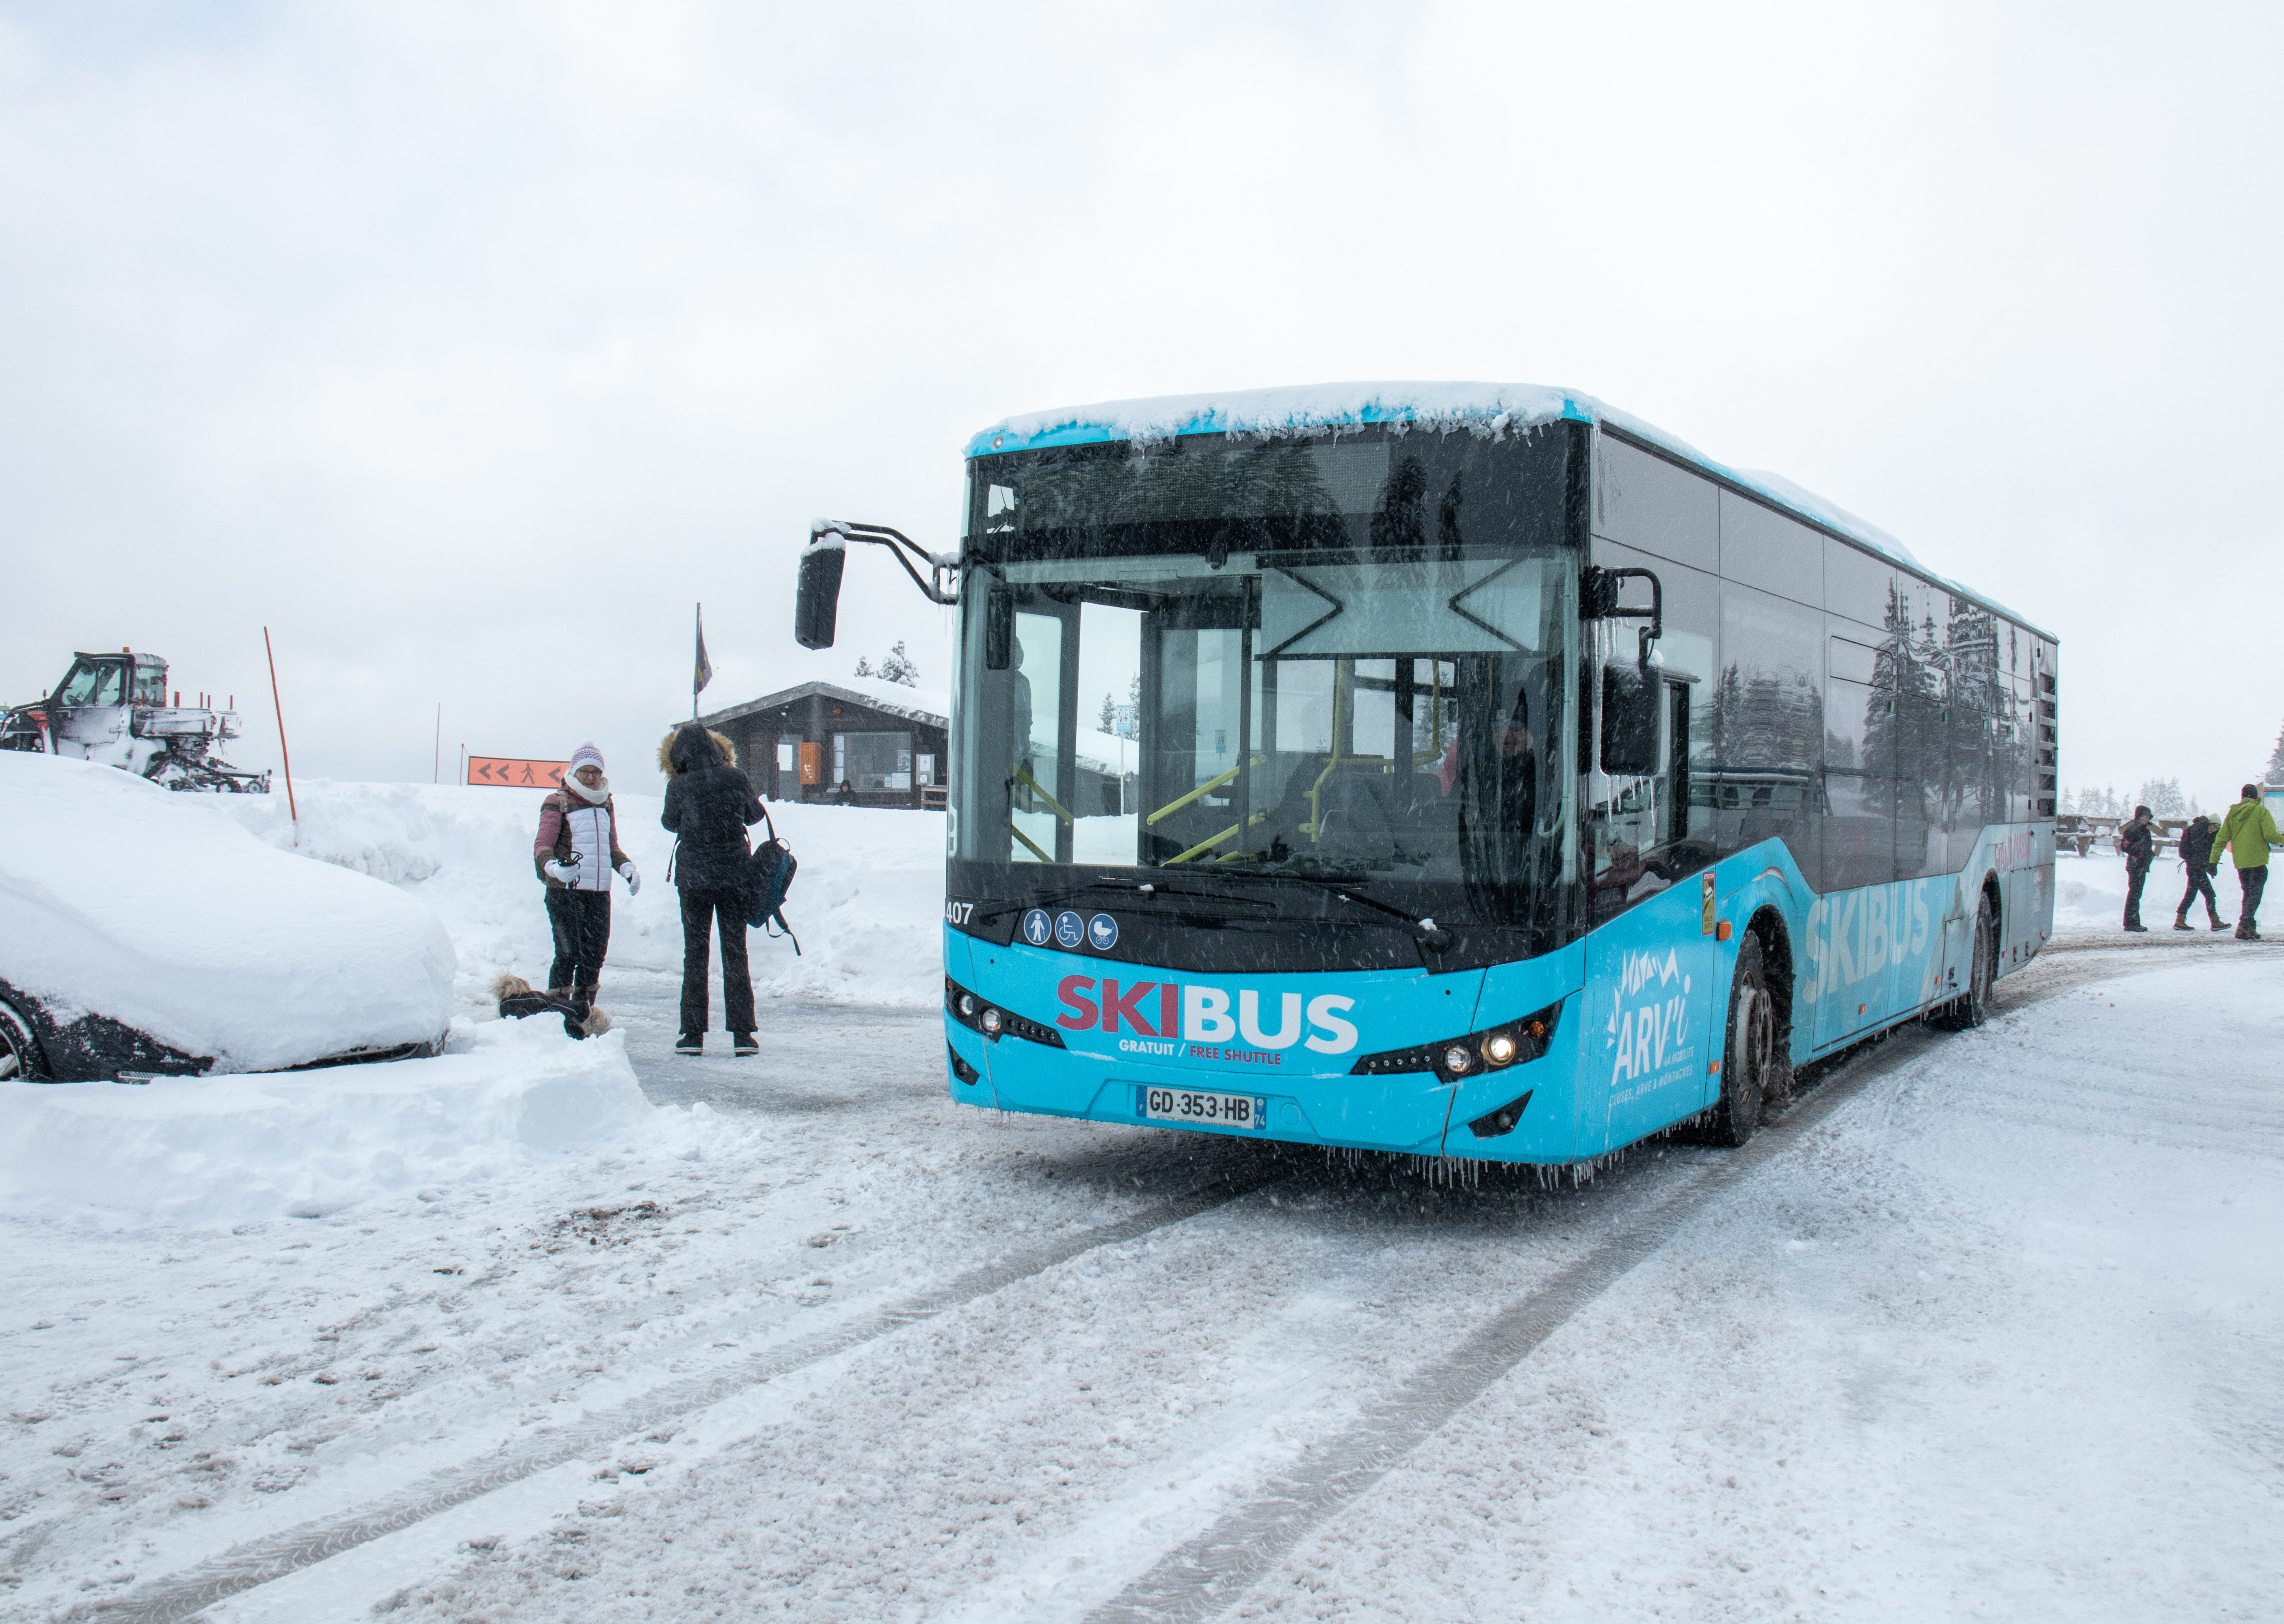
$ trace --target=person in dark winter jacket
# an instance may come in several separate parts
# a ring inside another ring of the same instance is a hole
[[[2147,929],[2139,919],[2139,904],[2148,870],[2155,855],[2155,839],[2151,825],[2152,811],[2148,806],[2137,806],[2132,818],[2119,828],[2116,839],[2116,849],[2125,857],[2128,882],[2123,927],[2127,932],[2144,932]]]
[[[733,765],[730,741],[692,722],[661,741],[661,767],[669,776],[661,823],[678,836],[672,874],[680,890],[684,936],[684,958],[677,1053],[700,1054],[708,1026],[708,931],[717,932],[722,952],[724,1016],[737,1055],[755,1055],[754,999],[747,951],[747,827],[762,820],[763,810],[747,776]]]
[[[2178,931],[2194,930],[2187,921],[2190,910],[2202,894],[2208,914],[2211,931],[2228,929],[2231,924],[2219,917],[2213,879],[2218,865],[2211,861],[2215,829],[2210,818],[2200,813],[2184,830],[2179,839],[2179,856],[2187,875],[2187,885],[2179,905],[2173,928]]]
[[[593,1007],[611,929],[610,889],[613,871],[623,877],[630,894],[639,892],[640,874],[617,842],[614,807],[599,749],[590,741],[575,750],[559,788],[544,798],[534,851],[535,868],[545,886],[545,903],[554,945],[554,958],[548,982],[549,995],[575,1004],[583,1018]]]

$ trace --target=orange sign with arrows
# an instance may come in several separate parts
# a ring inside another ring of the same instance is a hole
[[[517,758],[501,758],[471,755],[466,759],[466,785],[551,789],[559,786],[568,761]]]

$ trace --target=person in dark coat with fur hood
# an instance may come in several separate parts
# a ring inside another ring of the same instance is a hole
[[[747,776],[733,765],[731,741],[693,722],[669,735],[660,747],[661,768],[669,777],[661,824],[678,836],[672,873],[680,892],[684,935],[684,959],[677,1053],[700,1054],[708,1021],[709,932],[717,932],[722,952],[724,1016],[738,1056],[755,1055],[754,998],[747,958],[746,907],[747,843],[745,829],[763,819],[763,809]]]

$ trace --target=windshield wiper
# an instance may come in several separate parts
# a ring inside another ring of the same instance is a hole
[[[1433,950],[1442,951],[1451,944],[1451,933],[1441,927],[1432,917],[1413,916],[1405,910],[1364,894],[1363,887],[1356,882],[1322,879],[1298,874],[1287,874],[1280,877],[1299,880],[1333,894],[1342,902],[1399,918],[1420,932],[1423,942]]]
[[[1255,906],[1274,908],[1274,901],[1232,890],[1193,890],[1153,881],[1137,882],[1130,886],[1120,882],[1103,880],[1094,882],[1095,887],[1118,890],[1130,889],[1140,894],[1156,896],[1181,896],[1241,902]]]

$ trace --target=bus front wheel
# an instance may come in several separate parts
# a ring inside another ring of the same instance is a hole
[[[1715,1143],[1733,1147],[1746,1144],[1758,1125],[1775,1057],[1776,1015],[1773,998],[1768,989],[1760,939],[1748,932],[1740,944],[1733,980],[1723,1059],[1720,1096],[1715,1106],[1711,1131]]]

